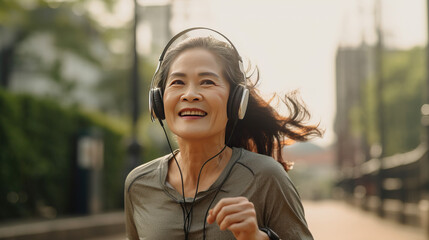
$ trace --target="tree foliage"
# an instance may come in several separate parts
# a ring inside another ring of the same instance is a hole
[[[74,166],[77,160],[76,155],[76,143],[82,132],[88,129],[95,128],[101,132],[104,146],[103,171],[102,198],[104,210],[118,209],[122,208],[123,180],[123,174],[125,170],[125,149],[123,143],[124,136],[128,130],[117,123],[112,124],[106,116],[98,117],[84,113],[77,109],[68,109],[49,99],[38,99],[32,96],[11,94],[0,89],[0,196],[0,221],[8,220],[12,218],[37,217],[54,217],[58,215],[67,215],[75,213],[76,199],[83,200],[81,195],[71,187],[77,182],[76,168]],[[51,209],[51,213],[47,214],[45,209]]]
[[[99,103],[97,105],[101,110],[123,115],[129,112],[129,84],[132,55],[131,20],[120,26],[109,26],[103,23],[103,19],[93,14],[89,9],[90,2],[95,2],[106,11],[113,11],[119,0],[97,0],[89,1],[81,0],[65,1],[43,0],[2,0],[0,4],[0,54],[0,85],[9,90],[14,80],[19,80],[24,85],[42,77],[50,81],[47,95],[60,102],[85,105],[85,101],[78,92],[83,90],[93,94]],[[144,61],[140,61],[143,78],[141,89],[147,89],[145,82],[149,82],[155,66]],[[86,68],[96,73],[92,77],[85,76],[86,80],[80,79]],[[70,67],[70,59],[79,61],[80,65]],[[85,81],[93,81],[97,83],[90,86],[85,85]],[[141,97],[142,105],[146,104],[146,98]],[[13,77],[15,73],[19,73],[18,79]],[[118,42],[122,47],[118,48]]]
[[[59,215],[70,213],[70,163],[73,159],[72,138],[80,129],[96,125],[104,130],[105,161],[103,178],[105,190],[105,209],[114,209],[120,206],[123,182],[121,169],[125,163],[125,146],[122,137],[130,132],[116,131],[130,112],[130,85],[132,57],[131,19],[119,26],[110,26],[103,23],[104,19],[96,16],[88,8],[88,3],[96,3],[107,11],[113,11],[119,0],[0,0],[0,177],[3,183],[1,190],[3,196],[9,195],[12,200],[8,202],[4,197],[1,202],[0,220],[12,217],[37,216],[38,204],[52,206],[57,209]],[[156,142],[156,137],[161,135],[148,125],[149,117],[142,117],[138,126],[144,142],[143,159],[148,160],[160,155],[164,140]],[[98,108],[101,112],[118,114],[122,121],[114,126],[104,124],[111,116],[93,111],[89,114],[82,114],[77,106],[87,104],[80,94],[83,89],[100,102]],[[141,83],[140,107],[143,116],[147,114],[147,97],[148,83],[151,79],[155,67],[142,58],[140,62]],[[43,97],[10,93],[16,81],[29,85],[40,78],[49,83],[45,88],[48,94]],[[84,84],[91,81],[95,83],[90,86]],[[18,194],[19,202],[13,201]],[[79,79],[82,75],[86,80]]]
[[[420,122],[421,116],[420,109],[424,102],[425,76],[425,68],[424,49],[416,47],[410,50],[402,51],[397,50],[384,53],[383,60],[383,87],[381,95],[381,99],[383,104],[383,111],[384,121],[383,125],[385,134],[384,155],[387,156],[412,150],[420,144],[424,132]],[[365,85],[362,91],[362,102],[352,110],[350,116],[355,133],[362,134],[370,145],[380,143],[380,138],[377,120],[378,116],[377,101],[378,94],[376,91],[376,79],[373,77],[366,81]]]

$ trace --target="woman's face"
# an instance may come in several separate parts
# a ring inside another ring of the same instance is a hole
[[[224,78],[221,65],[213,53],[200,47],[183,51],[172,63],[168,74],[163,98],[166,120],[170,130],[180,138],[192,140],[198,140],[220,138],[223,142],[225,138],[225,130],[227,122],[227,104],[230,86],[228,81]]]

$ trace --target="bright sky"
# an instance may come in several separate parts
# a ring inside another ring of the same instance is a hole
[[[376,39],[374,32],[374,4],[376,0],[215,0],[174,0],[175,8],[171,25],[174,34],[185,28],[195,26],[205,26],[212,27],[222,32],[232,40],[243,57],[258,65],[261,75],[260,89],[265,94],[276,92],[282,94],[298,89],[313,116],[312,123],[320,122],[322,127],[326,129],[325,137],[314,142],[323,146],[331,144],[335,141],[335,135],[333,129],[336,107],[335,86],[335,60],[336,50],[339,45],[358,45],[363,38],[369,43],[374,43]],[[415,45],[425,45],[427,33],[426,22],[426,7],[425,0],[382,0],[382,19],[386,44],[392,47],[408,48]],[[123,0],[123,3],[118,5],[118,11],[129,12],[130,0]],[[156,2],[169,2],[165,0],[139,0],[139,4],[152,4]],[[111,19],[113,23],[121,22],[112,17],[102,20],[107,24],[106,19]]]

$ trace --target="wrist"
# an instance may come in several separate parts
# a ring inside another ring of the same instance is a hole
[[[263,234],[269,238],[265,238],[263,239],[274,240],[280,240],[279,236],[272,230],[270,228],[266,227],[263,227],[259,228],[259,231],[263,233],[265,233]]]
[[[270,239],[266,232],[264,232],[260,230],[258,230],[259,236],[257,239],[264,240],[270,240]]]

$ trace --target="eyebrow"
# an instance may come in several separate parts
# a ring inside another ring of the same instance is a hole
[[[197,74],[200,76],[211,76],[215,77],[219,79],[220,78],[219,75],[215,74],[217,73],[209,72],[204,72]]]
[[[168,77],[168,78],[175,77],[184,77],[187,75],[184,73],[178,72],[175,72],[171,73]]]
[[[199,75],[197,76],[212,76],[217,78],[220,79],[220,76],[213,72],[202,72],[197,74]],[[174,77],[186,77],[186,74],[181,72],[174,72],[170,74],[169,78]]]

